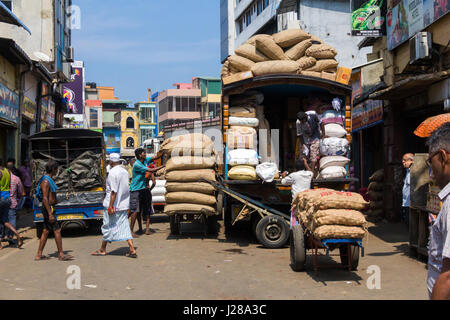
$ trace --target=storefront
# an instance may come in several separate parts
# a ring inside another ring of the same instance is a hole
[[[16,158],[17,133],[19,114],[19,96],[0,82],[0,158],[6,160],[9,158]]]

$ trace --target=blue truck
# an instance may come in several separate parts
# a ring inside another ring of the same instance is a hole
[[[57,200],[55,207],[56,217],[63,229],[75,226],[83,228],[96,227],[100,226],[104,212],[103,201],[105,194],[106,170],[106,152],[103,134],[99,132],[82,129],[55,129],[36,134],[30,137],[29,152],[31,163],[33,186],[33,211],[37,237],[41,236],[43,229],[43,222],[42,205],[35,196],[38,181],[45,173],[45,164],[50,160],[54,160],[59,164],[58,173],[54,179],[58,187],[56,196]]]

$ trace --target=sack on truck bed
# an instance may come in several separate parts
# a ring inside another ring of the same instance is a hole
[[[298,74],[301,70],[300,65],[297,61],[285,60],[272,60],[274,61],[269,61],[257,63],[252,67],[252,73],[256,76],[266,75],[268,74],[289,73]]]
[[[363,210],[369,205],[360,194],[356,193],[348,192],[340,192],[332,190],[322,190],[321,192],[317,192],[308,194],[304,196],[304,205],[306,210],[312,209],[315,210],[338,209],[343,209],[356,210],[358,211]]]
[[[256,109],[253,107],[230,107],[229,110],[229,116],[236,117],[255,118],[256,116]]]
[[[240,46],[235,50],[235,54],[242,57],[246,58],[254,62],[258,62],[269,61],[270,59],[263,54],[257,50],[256,46],[248,43],[244,43],[244,44]]]
[[[197,182],[201,180],[201,179],[205,179],[211,181],[216,181],[215,171],[211,169],[200,169],[196,170],[181,170],[173,171],[166,173],[165,177],[168,182]]]
[[[304,31],[300,29],[287,29],[289,30],[282,31],[273,35],[273,39],[276,44],[283,48],[287,48],[295,45],[298,43],[308,39],[311,38],[311,35]]]
[[[182,203],[189,203],[207,205],[213,206],[216,205],[216,198],[213,196],[200,193],[192,192],[171,192],[165,195],[167,204]]]
[[[306,50],[312,45],[312,41],[309,39],[300,42],[285,52],[286,57],[290,59],[291,60],[297,60],[301,58],[305,55]]]
[[[298,64],[299,62],[300,68],[302,70],[304,70],[313,67],[316,63],[317,61],[315,58],[311,57],[303,57],[297,60]],[[303,74],[304,71],[301,71],[301,73]],[[318,75],[314,75],[312,76],[316,76]],[[307,75],[309,74],[304,74]],[[320,78],[320,75],[319,76]]]
[[[183,156],[181,157],[173,157],[168,160],[166,164],[166,172],[178,170],[187,170],[202,169],[206,169],[213,168],[216,162],[214,157],[201,157]]]
[[[312,67],[305,70],[308,71],[312,71],[319,72],[331,70],[333,71],[337,70],[338,63],[336,60],[332,59],[326,59],[322,60],[317,60],[316,64]]]
[[[323,169],[320,172],[320,178],[327,179],[339,178],[343,178],[346,176],[347,172],[345,168],[340,166],[330,166]]]
[[[207,136],[203,134],[196,133],[192,134],[189,134],[172,137],[164,141],[161,145],[161,150],[165,153],[174,156],[209,155],[214,154],[214,144],[212,140]]]
[[[232,180],[258,180],[258,179],[255,168],[251,166],[240,165],[231,168],[228,173],[228,178]]]
[[[166,188],[164,187],[156,187],[151,190],[152,197],[153,196],[164,196],[167,192]]]
[[[259,160],[257,152],[255,150],[243,149],[236,149],[234,150],[230,150],[227,155],[227,164],[232,165],[230,166],[241,165],[250,165],[255,166],[259,164]]]
[[[350,161],[351,160],[347,158],[342,156],[325,156],[327,157],[322,157],[320,160],[320,170],[322,170],[328,167],[335,166],[345,167]]]
[[[232,126],[241,126],[254,127],[258,127],[259,123],[259,120],[256,118],[250,118],[238,117],[234,117],[230,116],[229,119],[229,125]]]
[[[272,37],[261,37],[256,39],[256,48],[266,56],[271,59],[274,60],[286,60],[287,58],[282,48],[276,44]]]
[[[216,210],[214,207],[206,205],[193,204],[187,203],[181,203],[177,204],[169,204],[165,205],[164,212],[166,215],[170,216],[174,215],[178,213],[199,213],[197,214],[203,213],[208,216],[216,215]]]
[[[325,239],[332,239],[336,238],[338,239],[343,238],[360,239],[364,238],[366,232],[364,228],[351,226],[329,225],[325,225],[319,227],[315,229],[313,234],[316,238],[320,240]]]
[[[166,190],[171,193],[174,192],[192,192],[213,195],[215,192],[215,188],[211,185],[209,183],[203,182],[192,182],[188,183],[176,182],[170,182],[166,184]]]
[[[343,138],[325,138],[320,141],[320,154],[323,156],[342,156],[347,154],[349,146],[349,143],[347,139]]]
[[[265,34],[259,34],[250,38],[244,43],[249,44],[256,46],[256,40],[259,39],[265,38],[269,38],[273,39],[271,35]]]
[[[255,129],[250,127],[245,127],[233,126],[227,130],[226,135],[226,142],[229,149],[257,149],[257,134]]]
[[[337,209],[331,209],[329,210],[321,210],[316,212],[313,216],[314,226],[317,227],[324,225],[333,225],[356,226],[365,226],[367,222],[364,216],[361,212],[355,210]]]
[[[305,52],[307,56],[313,57],[317,59],[333,59],[337,54],[338,53],[336,49],[328,45],[324,44],[315,44],[311,46]]]
[[[246,58],[237,55],[233,55],[228,58],[230,65],[230,66],[240,71],[250,71],[255,62]]]

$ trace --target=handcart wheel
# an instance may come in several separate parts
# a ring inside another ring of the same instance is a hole
[[[353,271],[357,270],[358,264],[359,264],[360,246],[350,245],[350,262],[351,270]],[[341,263],[346,266],[348,266],[348,249],[347,245],[345,246],[339,247]]]
[[[291,266],[294,271],[302,271],[305,269],[306,255],[306,249],[304,241],[304,234],[302,226],[298,225],[292,227],[290,239],[290,250]]]
[[[289,226],[285,220],[281,217],[274,215],[269,215],[260,220],[256,228],[256,235],[257,239],[261,244],[267,248],[275,249],[283,247],[287,242],[289,238]]]
[[[180,225],[179,216],[178,218],[176,214],[170,216],[170,230],[172,235],[179,235],[180,233]]]

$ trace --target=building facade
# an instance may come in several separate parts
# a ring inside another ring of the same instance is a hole
[[[151,101],[149,102],[142,102],[136,103],[136,107],[139,113],[139,122],[140,138],[139,145],[143,145],[144,141],[150,139],[157,138],[158,134],[158,118],[157,101]]]
[[[135,151],[139,146],[139,123],[138,110],[136,109],[126,108],[128,109],[122,109],[120,116],[121,118],[120,122],[121,126],[121,153],[122,157],[135,157]]]
[[[350,0],[221,0],[221,61],[224,62],[228,56],[233,54],[235,49],[251,37],[257,34],[273,34],[290,28],[300,28],[320,38],[326,43],[337,48],[338,52],[337,60],[341,66],[351,67],[365,63],[367,54],[371,52],[371,48],[365,48],[361,51],[358,47],[361,37],[352,37],[351,28],[351,15]]]

